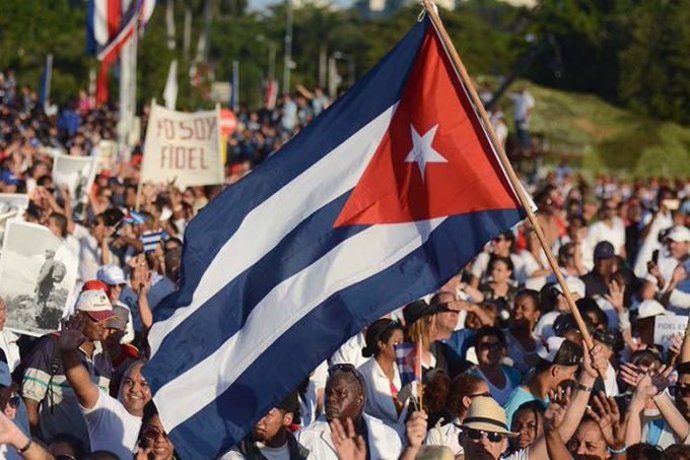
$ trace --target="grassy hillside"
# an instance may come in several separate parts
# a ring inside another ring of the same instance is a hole
[[[665,176],[670,177],[690,177],[690,127],[650,119],[611,105],[594,96],[553,90],[526,83],[536,101],[531,124],[531,131],[543,135],[554,157],[564,153],[572,157],[572,163],[579,165],[592,172],[611,172],[631,177]],[[504,110],[509,117],[512,110]],[[510,103],[503,103],[504,108]]]

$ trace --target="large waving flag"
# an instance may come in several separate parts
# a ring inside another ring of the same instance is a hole
[[[149,334],[153,357],[144,370],[164,425],[183,458],[213,458],[243,438],[256,420],[274,406],[314,368],[365,325],[402,305],[439,288],[491,239],[520,220],[523,215],[518,200],[433,25],[425,18],[361,81],[267,161],[204,208],[187,228],[183,260],[183,281],[180,291],[156,311],[156,321]]]

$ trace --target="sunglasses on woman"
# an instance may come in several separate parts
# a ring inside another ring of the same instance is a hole
[[[505,437],[505,435],[499,433],[482,430],[471,429],[465,428],[463,430],[471,440],[476,441],[480,441],[484,435],[492,443],[498,443],[502,441]]]
[[[152,425],[147,425],[144,430],[144,437],[150,441],[154,442],[161,436],[167,440],[168,438],[167,434],[163,431]]]

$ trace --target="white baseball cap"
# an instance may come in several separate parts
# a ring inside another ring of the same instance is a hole
[[[80,293],[76,302],[76,310],[84,312],[92,319],[95,321],[103,321],[116,315],[109,300],[107,295],[102,290],[88,290]]]
[[[672,241],[681,243],[684,242],[690,242],[690,230],[685,226],[676,226],[671,229],[667,235],[667,239]]]
[[[638,307],[638,319],[642,319],[656,316],[661,315],[673,315],[673,313],[669,312],[662,304],[655,300],[651,299],[648,299],[641,302]]]
[[[573,276],[569,276],[565,278],[566,284],[570,292],[570,293],[574,293],[579,294],[580,298],[585,297],[585,293],[586,289],[585,284],[582,280]],[[563,291],[561,285],[556,282],[555,287],[562,295]]]
[[[97,279],[104,282],[108,285],[113,286],[126,283],[125,276],[123,270],[119,266],[115,265],[106,265],[100,267],[97,272]]]

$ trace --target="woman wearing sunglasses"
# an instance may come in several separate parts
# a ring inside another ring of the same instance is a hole
[[[482,327],[477,332],[475,338],[475,348],[478,362],[478,366],[471,370],[470,373],[477,376],[488,384],[492,397],[500,404],[505,404],[508,400],[514,388],[518,386],[521,382],[521,376],[519,372],[512,368],[502,364],[502,360],[506,354],[506,339],[504,333],[500,329],[493,327]]]
[[[141,430],[139,436],[139,448],[134,460],[171,460],[179,458],[173,444],[165,431],[153,401],[151,401],[145,406],[142,421]]]

